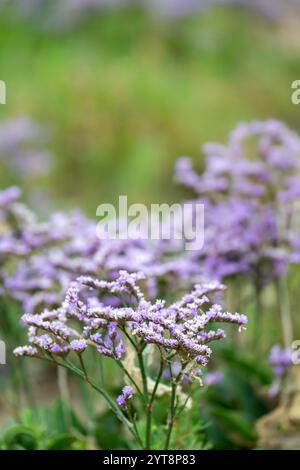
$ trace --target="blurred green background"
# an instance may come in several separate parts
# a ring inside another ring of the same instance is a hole
[[[160,202],[178,200],[181,193],[172,181],[174,163],[179,156],[186,154],[199,158],[201,144],[207,141],[223,141],[238,121],[254,119],[275,118],[283,120],[300,131],[300,107],[291,104],[291,82],[300,78],[300,45],[299,30],[300,20],[292,14],[273,22],[257,12],[233,7],[213,7],[187,17],[177,18],[160,18],[138,9],[109,10],[88,17],[69,28],[47,29],[39,28],[35,21],[27,21],[2,14],[0,18],[0,78],[7,83],[7,104],[0,107],[0,124],[8,119],[25,116],[49,127],[52,134],[47,148],[55,154],[55,164],[51,172],[37,181],[29,176],[22,184],[28,194],[37,183],[52,197],[54,207],[81,207],[94,216],[97,205],[103,202],[116,202],[119,194],[127,194],[130,202]],[[17,182],[16,176],[2,170],[0,178],[1,187]]]

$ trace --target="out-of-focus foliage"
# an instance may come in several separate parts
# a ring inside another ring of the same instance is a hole
[[[87,430],[81,423],[73,410],[67,403],[57,402],[51,407],[41,407],[31,410],[25,410],[16,424],[7,425],[1,432],[0,441],[0,449],[4,450],[6,449],[15,450],[19,449],[28,450],[36,450],[40,449],[55,450],[75,450],[86,449],[88,445]],[[67,419],[63,418],[67,412]]]
[[[154,17],[140,10],[112,10],[88,18],[71,29],[40,30],[33,24],[19,19],[17,23],[2,15],[0,19],[0,62],[1,78],[7,82],[7,105],[0,108],[0,118],[4,120],[26,115],[40,123],[50,125],[53,135],[51,149],[56,156],[55,167],[49,177],[43,180],[44,190],[66,205],[87,208],[94,215],[97,205],[104,201],[116,202],[116,194],[128,194],[130,201],[149,202],[169,201],[178,198],[175,188],[170,184],[175,160],[183,153],[196,156],[201,142],[212,140],[224,140],[229,131],[238,121],[259,118],[280,118],[298,130],[298,108],[290,103],[291,82],[300,76],[298,26],[296,18],[284,17],[284,22],[271,22],[255,11],[222,7],[206,9],[198,14],[178,20]],[[14,182],[2,173],[0,180],[4,187]]]

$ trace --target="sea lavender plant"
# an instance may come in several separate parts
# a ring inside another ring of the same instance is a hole
[[[283,336],[286,347],[290,346],[293,337],[288,298],[285,285],[288,269],[291,264],[299,262],[298,242],[299,238],[299,206],[298,202],[300,195],[300,138],[279,121],[254,121],[247,124],[241,124],[231,133],[227,144],[206,144],[203,148],[206,159],[204,171],[200,175],[194,170],[191,160],[185,157],[178,161],[175,178],[196,193],[196,201],[205,204],[205,250],[189,254],[195,262],[201,262],[208,278],[213,274],[223,281],[239,276],[250,279],[254,287],[257,301],[257,318],[261,317],[261,291],[267,284],[274,282],[278,295],[278,303],[281,312]],[[254,336],[258,336],[261,326],[257,325]]]
[[[147,276],[145,282],[148,296],[154,298],[160,291],[164,295],[168,295],[177,289],[190,287],[193,282],[200,280],[200,270],[199,265],[186,258],[177,250],[176,255],[160,241],[155,241],[139,239],[117,240],[100,239],[97,235],[96,222],[88,219],[78,210],[70,214],[54,213],[46,222],[42,222],[20,201],[21,193],[18,188],[10,188],[0,193],[1,236],[0,241],[2,288],[7,296],[18,301],[26,312],[33,313],[46,306],[53,308],[59,307],[69,283],[81,275],[88,275],[113,279],[121,268],[131,272],[142,270]]]
[[[182,392],[182,384],[188,378],[191,386],[199,374],[199,368],[206,366],[213,350],[207,345],[215,340],[222,340],[225,336],[225,330],[212,328],[215,323],[231,323],[239,326],[240,330],[245,328],[247,321],[246,315],[234,314],[224,311],[220,305],[212,303],[211,297],[216,293],[224,290],[224,286],[216,282],[195,286],[191,293],[185,295],[179,300],[169,305],[163,300],[148,300],[143,288],[146,275],[140,272],[132,273],[122,270],[114,281],[99,280],[92,277],[82,276],[70,285],[63,303],[57,310],[46,310],[39,314],[23,314],[22,321],[28,328],[28,345],[15,348],[15,355],[37,357],[57,364],[68,369],[85,380],[102,395],[110,407],[131,432],[141,447],[151,449],[152,413],[155,399],[164,392],[170,396],[170,402],[165,447],[169,448],[174,422],[190,398]],[[98,384],[97,377],[90,376],[85,359],[87,349],[93,350],[95,354],[113,360],[119,367],[127,383],[120,396],[115,400],[104,386]],[[146,420],[144,440],[140,435],[141,427],[136,420],[137,415],[140,421]],[[163,383],[163,370],[169,368],[169,377],[167,383]],[[153,361],[153,357],[158,357],[159,368]],[[174,364],[179,365],[178,372],[174,374]],[[140,405],[133,400],[133,396],[139,397]]]
[[[264,283],[271,278],[285,274],[285,267],[298,258],[296,243],[299,234],[298,230],[293,230],[298,214],[296,203],[300,195],[300,138],[280,122],[271,120],[263,122],[254,122],[239,125],[231,134],[227,145],[215,144],[206,144],[203,148],[206,159],[206,166],[203,173],[199,175],[194,170],[190,159],[186,158],[179,160],[176,170],[176,179],[194,191],[207,207],[206,216],[207,223],[205,256],[208,262],[208,270],[213,262],[213,252],[220,263],[220,278],[226,278],[227,270],[230,276],[231,270],[256,276],[260,269],[263,273],[262,278]]]
[[[142,269],[147,275],[143,281],[143,289],[149,299],[154,299],[160,293],[165,295],[174,294],[176,289],[180,289],[192,283],[191,271],[191,263],[179,257],[175,259],[170,252],[166,253],[161,249],[160,244],[145,240],[102,240],[97,237],[96,223],[88,219],[78,210],[69,215],[62,213],[53,214],[46,222],[40,222],[33,212],[21,203],[21,192],[19,188],[14,187],[0,192],[0,297],[1,307],[0,330],[10,344],[15,345],[22,341],[23,329],[18,327],[19,319],[17,306],[30,314],[35,314],[45,307],[53,309],[59,308],[68,285],[80,275],[91,276],[100,276],[108,280],[115,279],[119,269],[125,269],[131,272]],[[78,351],[85,343],[74,338],[70,346],[61,348],[59,344],[53,344],[53,351],[60,354],[67,354],[68,348]],[[103,300],[103,304],[119,306],[121,301],[108,293]],[[66,382],[66,376],[62,377],[64,372],[60,367],[58,380],[61,397],[65,396],[65,387],[61,385]],[[114,354],[119,360],[124,353],[124,344],[120,341],[115,345]],[[98,348],[108,355],[110,351],[105,343],[100,342]],[[47,346],[49,338],[45,335],[39,344]],[[28,354],[34,354],[35,348],[32,346],[27,350]],[[90,299],[91,306],[96,299]],[[120,335],[118,331],[114,343]],[[98,363],[102,363],[101,356]]]
[[[80,218],[76,212],[68,217],[62,214],[53,214],[47,223],[40,223],[34,213],[25,205],[20,201],[21,193],[20,188],[12,187],[0,192],[0,222],[1,226],[0,239],[0,264],[3,281],[3,288],[9,289],[11,284],[11,289],[16,295],[23,290],[28,290],[28,294],[32,295],[35,287],[42,289],[47,289],[51,280],[50,272],[46,275],[46,267],[44,266],[45,271],[44,275],[38,277],[28,276],[29,271],[28,269],[22,278],[19,274],[19,268],[25,266],[29,267],[36,260],[35,256],[50,247],[59,245],[64,241],[69,240],[71,235],[72,231],[78,228]],[[19,260],[19,265],[15,260]]]

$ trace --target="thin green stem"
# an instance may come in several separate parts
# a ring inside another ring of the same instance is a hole
[[[131,430],[131,425],[112,399],[111,398],[107,393],[107,392],[97,385],[89,376],[85,367],[83,360],[82,355],[78,355],[80,356],[80,363],[82,367],[82,371],[80,374],[80,369],[68,365],[68,367],[71,367],[73,371],[86,380],[89,385],[102,395],[108,403],[111,409],[116,412],[117,416],[121,419],[122,422],[128,426],[129,423],[129,430],[130,428]]]
[[[95,388],[95,384],[93,383],[91,383],[91,381],[88,375],[87,370],[85,366],[83,358],[81,354],[78,354],[80,364],[83,371],[85,380],[95,389],[98,391],[100,390],[97,388]],[[135,437],[138,441],[139,443],[143,448],[143,444],[141,440],[141,439],[137,430],[135,421],[132,418],[132,423],[134,431]],[[135,385],[137,388],[139,390],[136,384]],[[69,361],[67,361],[68,362],[69,364]],[[71,365],[72,367],[72,365],[70,362]]]
[[[186,406],[188,402],[191,398],[192,394],[191,390],[190,392],[187,396],[187,397],[182,406],[181,406],[176,414],[176,418],[179,418],[182,413],[186,407]]]
[[[291,348],[292,343],[294,334],[293,333],[293,324],[292,320],[290,302],[288,286],[286,278],[282,278],[277,280],[276,284],[277,290],[280,315],[282,326],[282,330],[283,340],[285,348]]]
[[[137,353],[138,351],[138,347],[134,340],[133,340],[127,332],[125,328],[126,327],[122,328],[122,330],[126,337],[132,345],[134,348]]]
[[[166,439],[165,445],[164,449],[167,450],[169,449],[171,435],[172,433],[174,423],[176,408],[175,403],[176,399],[176,395],[177,383],[172,379],[172,388],[170,406],[170,412],[169,421]]]
[[[133,409],[131,404],[129,404],[129,415],[131,419],[134,429],[135,432],[139,443],[141,448],[144,449],[145,449],[144,445],[141,438],[138,430],[136,425],[136,421]]]
[[[161,358],[160,362],[160,366],[159,370],[155,383],[150,399],[149,403],[147,405],[147,412],[146,433],[146,443],[147,449],[151,449],[151,436],[152,416],[153,404],[156,394],[157,389],[162,375],[164,363],[163,358],[161,351],[160,352]]]
[[[86,380],[89,385],[99,393],[106,401],[111,409],[122,423],[126,426],[133,436],[137,439],[132,423],[129,421],[112,398],[108,395],[106,391],[101,388],[82,370],[78,368],[72,363],[65,358],[63,363],[56,361],[51,355],[51,359],[44,357],[39,357],[40,359],[45,360],[49,362],[53,362],[57,365],[68,369],[77,375],[84,380]]]
[[[143,393],[140,388],[137,384],[136,382],[131,375],[123,365],[120,361],[116,361],[117,364],[123,372],[128,378],[134,386],[139,394],[144,400],[144,396]]]
[[[145,445],[147,450],[150,450],[150,444],[151,438],[150,440],[151,422],[151,413],[149,403],[149,396],[148,389],[147,378],[143,357],[143,353],[140,351],[137,352],[138,358],[138,360],[142,378],[143,386],[144,399],[146,406],[146,424]]]
[[[83,359],[82,354],[78,353],[77,355],[79,359],[80,364],[84,374],[85,378],[89,377],[88,376],[87,370],[84,363]]]
[[[162,354],[161,353],[160,367],[156,380],[154,388],[152,392],[151,398],[150,401],[150,405],[152,405],[155,398],[156,393],[158,386],[159,385],[163,370],[164,363]]]
[[[10,308],[4,294],[4,296],[0,298],[0,311],[1,323],[0,325],[1,331],[6,339],[7,346],[19,344],[23,342],[22,332],[18,326],[18,322],[15,317],[19,318],[19,312],[15,311],[15,307],[14,305]],[[13,372],[10,376],[14,382],[13,388],[13,392],[16,396],[16,403],[18,403],[17,408],[19,405],[19,395],[24,392],[29,406],[30,406],[34,413],[36,413],[36,405],[32,388],[28,379],[29,375],[27,365],[23,360],[12,366]],[[2,284],[1,287],[5,287]]]
[[[144,364],[143,355],[141,352],[138,352],[138,360],[142,378],[143,386],[143,391],[145,402],[148,403],[148,391],[147,378]]]
[[[172,371],[171,362],[169,362],[169,368],[171,379],[171,383],[172,387],[170,405],[170,412],[168,428],[167,433],[165,446],[165,450],[168,450],[170,443],[171,436],[174,424],[176,417],[177,408],[176,399],[176,393],[178,384],[181,382],[183,376],[184,376],[187,365],[188,364],[183,364],[181,371],[178,376],[176,380],[175,381],[173,375]],[[184,408],[188,400],[187,398],[185,405],[184,404]]]

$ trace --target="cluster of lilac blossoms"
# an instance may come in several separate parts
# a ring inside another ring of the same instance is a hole
[[[40,222],[32,211],[21,203],[19,188],[11,188],[0,192],[0,266],[1,290],[22,304],[22,309],[29,313],[39,312],[43,307],[58,308],[69,284],[81,275],[85,275],[113,280],[121,268],[130,272],[142,271],[146,274],[147,296],[153,299],[159,295],[166,296],[176,289],[187,289],[194,283],[214,279],[222,280],[237,274],[244,274],[262,282],[282,276],[290,263],[300,261],[299,231],[296,225],[300,175],[299,160],[300,148],[299,137],[275,120],[241,125],[231,134],[228,145],[208,144],[204,149],[207,157],[206,168],[203,174],[199,175],[193,170],[190,160],[184,158],[177,164],[177,179],[195,191],[198,201],[205,203],[205,249],[188,253],[180,252],[181,248],[171,246],[164,241],[136,240],[102,240],[97,237],[96,223],[88,219],[78,210],[69,215],[62,213],[53,214],[46,222]]]
[[[175,179],[189,188],[196,194],[196,200],[205,204],[205,251],[192,254],[193,261],[200,260],[208,277],[216,276],[221,280],[236,274],[243,274],[264,282],[285,275],[288,265],[299,261],[299,228],[297,224],[299,209],[297,202],[300,196],[300,138],[279,121],[268,121],[254,121],[247,124],[241,124],[231,133],[227,144],[206,144],[203,148],[206,159],[205,167],[203,173],[199,175],[194,169],[191,161],[187,156],[178,161]]]
[[[59,212],[52,215],[44,222],[40,222],[34,213],[21,202],[21,190],[15,186],[0,192],[0,269],[1,293],[18,301],[27,313],[38,313],[43,307],[58,308],[70,283],[81,275],[93,276],[113,280],[121,269],[133,272],[141,270],[146,274],[145,287],[148,297],[155,298],[163,285],[165,295],[176,288],[184,288],[191,285],[200,268],[178,253],[175,259],[171,252],[166,253],[162,243],[139,239],[111,240],[98,238],[96,222],[88,219],[83,213],[77,210],[69,214]]]
[[[184,296],[178,301],[168,306],[163,300],[150,301],[146,299],[141,287],[145,276],[141,273],[129,273],[122,270],[115,281],[103,281],[88,277],[81,277],[68,289],[65,300],[60,308],[52,311],[46,310],[40,314],[24,314],[22,320],[28,328],[29,345],[15,349],[15,355],[41,356],[45,354],[49,356],[63,356],[73,351],[82,354],[88,346],[92,346],[102,355],[121,361],[126,353],[126,338],[130,338],[133,344],[146,345],[153,344],[159,347],[167,357],[181,362],[183,369],[189,364],[189,374],[198,366],[206,366],[212,351],[207,343],[225,338],[224,329],[212,329],[214,323],[230,323],[238,325],[242,330],[247,322],[246,316],[222,311],[221,305],[211,304],[208,295],[225,288],[217,282],[204,285],[196,285],[192,292]]]
[[[70,277],[67,270],[59,269],[58,262],[62,260],[63,251],[75,236],[71,235],[78,232],[82,226],[83,217],[79,212],[75,212],[69,216],[61,213],[55,213],[45,222],[41,223],[33,212],[21,202],[21,190],[17,187],[12,187],[0,192],[0,270],[1,294],[19,301],[25,310],[33,312],[42,305],[59,305],[62,299],[61,289],[69,284]]]

